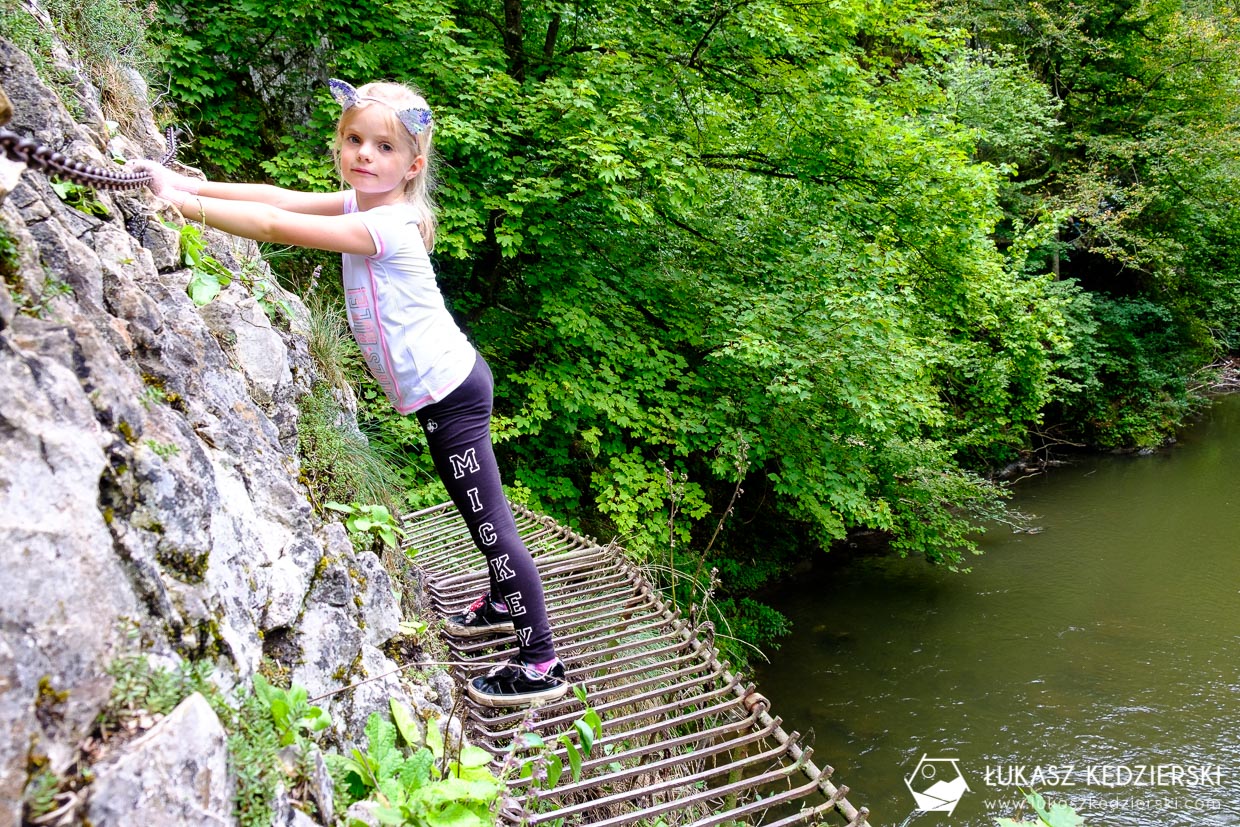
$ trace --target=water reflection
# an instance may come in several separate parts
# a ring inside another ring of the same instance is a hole
[[[854,788],[850,800],[870,807],[878,824],[899,825],[915,806],[903,779],[924,755],[958,758],[971,788],[952,815],[926,814],[916,823],[974,827],[993,825],[993,815],[1010,815],[1021,795],[995,773],[998,768],[1074,767],[1074,787],[1042,788],[1049,799],[1068,801],[1093,825],[1240,825],[1240,581],[1240,396],[1224,399],[1174,447],[1151,457],[1092,457],[1017,486],[1015,508],[1036,514],[1041,534],[990,533],[970,575],[953,575],[916,560],[861,558],[817,572],[773,601],[795,623],[795,632],[756,677],[778,713],[800,730],[812,729],[817,758],[836,767],[836,779]],[[1160,764],[1219,768],[1219,784],[1104,787],[1087,768]]]

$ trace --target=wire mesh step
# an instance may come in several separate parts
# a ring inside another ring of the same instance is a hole
[[[868,825],[869,811],[848,801],[848,786],[832,784],[830,766],[819,768],[796,732],[785,732],[780,718],[771,716],[768,701],[718,657],[709,623],[696,628],[678,615],[617,547],[605,545],[514,504],[518,528],[541,573],[557,652],[565,663],[569,680],[586,686],[588,703],[602,718],[602,730],[576,781],[566,772],[558,784],[547,790],[531,789],[527,778],[508,781],[516,807],[501,814],[505,824],[622,826],[763,824],[769,827],[818,823],[830,817],[851,827]],[[448,503],[405,516],[406,546],[413,550],[431,608],[443,617],[463,611],[489,584],[483,556],[476,550],[456,509]],[[491,752],[499,765],[524,726],[549,741],[572,728],[585,709],[572,693],[538,709],[532,721],[526,710],[486,708],[465,699],[466,728],[471,742]],[[458,638],[445,633],[457,680],[471,679],[517,652],[512,636]]]

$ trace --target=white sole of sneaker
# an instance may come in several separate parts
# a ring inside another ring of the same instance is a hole
[[[445,620],[443,628],[447,633],[457,637],[476,637],[488,635],[514,632],[514,625],[510,622],[489,625],[484,627],[468,626],[454,623],[449,620]]]
[[[527,706],[535,703],[553,701],[563,697],[567,694],[570,685],[566,681],[558,686],[535,692],[518,695],[491,695],[478,692],[471,683],[467,685],[467,693],[471,699],[480,705],[492,708],[505,708]]]

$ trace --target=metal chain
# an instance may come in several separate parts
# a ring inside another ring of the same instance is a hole
[[[150,173],[126,172],[116,169],[107,169],[69,158],[59,151],[6,129],[0,127],[0,149],[11,159],[77,183],[109,190],[135,190],[152,182]],[[159,160],[163,166],[168,166],[175,157],[178,147],[175,128],[169,127],[165,132],[169,151]]]

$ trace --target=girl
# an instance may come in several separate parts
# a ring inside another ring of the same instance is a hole
[[[332,149],[341,178],[350,188],[334,193],[299,192],[266,185],[207,182],[179,175],[149,160],[130,163],[153,176],[152,191],[173,203],[185,217],[250,239],[342,252],[343,281],[350,326],[374,377],[399,413],[415,413],[426,435],[436,469],[487,561],[491,590],[445,624],[451,634],[466,636],[513,630],[518,638],[519,656],[468,683],[467,692],[478,703],[489,706],[514,706],[560,698],[567,690],[563,663],[555,655],[539,574],[520,536],[503,491],[490,437],[493,384],[490,369],[456,325],[444,305],[428,255],[436,235],[430,195],[433,119],[424,99],[410,88],[395,83],[372,83],[356,88],[333,78],[330,91],[343,108]]]

